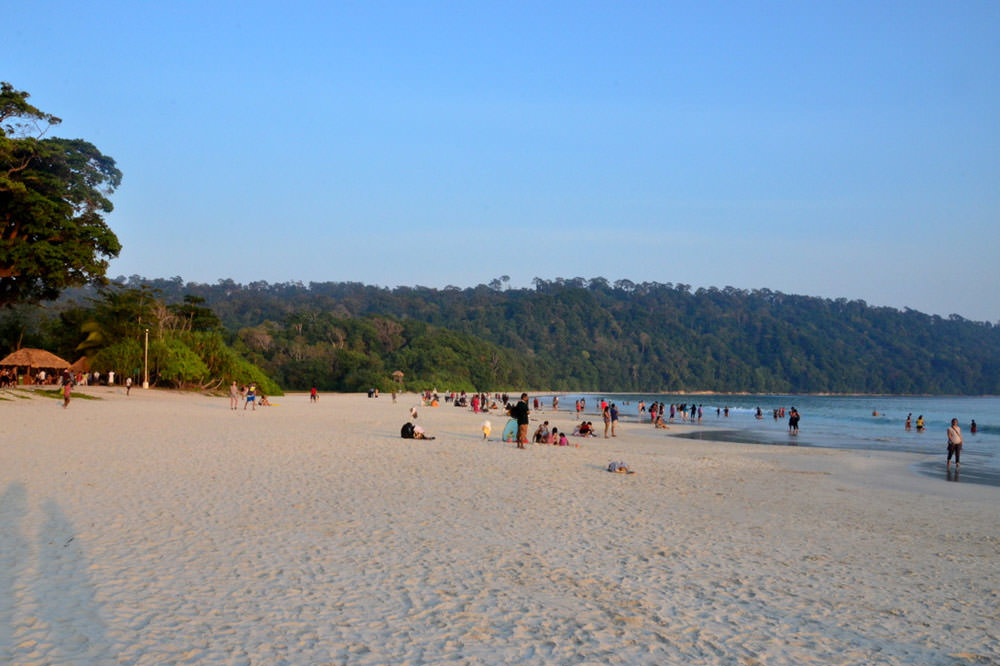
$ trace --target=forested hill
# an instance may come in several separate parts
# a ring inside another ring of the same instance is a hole
[[[383,321],[418,321],[509,351],[516,367],[504,377],[524,377],[527,386],[563,390],[670,392],[686,391],[983,394],[1000,394],[1000,327],[953,316],[947,318],[852,301],[782,294],[768,290],[697,289],[681,284],[610,282],[603,279],[535,280],[533,289],[505,289],[499,280],[472,288],[383,288],[355,283],[268,284],[261,282],[242,285],[226,280],[212,285],[131,278],[130,287],[145,284],[161,290],[166,300],[180,300],[185,293],[204,298],[229,330],[246,339],[264,326],[271,341],[267,350],[257,349],[258,360],[280,377],[281,348],[297,343],[317,347],[342,344],[343,322],[377,316]],[[370,344],[367,353],[380,353]]]

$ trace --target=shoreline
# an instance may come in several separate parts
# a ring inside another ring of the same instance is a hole
[[[285,394],[274,407],[231,411],[227,399],[172,392],[88,388],[102,400],[59,401],[39,398],[1,403],[7,432],[0,448],[0,628],[0,660],[15,664],[88,662],[311,663],[741,663],[956,663],[1000,661],[1000,642],[992,618],[996,608],[997,488],[929,481],[910,472],[908,454],[720,443],[674,437],[698,426],[676,426],[665,433],[631,421],[620,423],[619,437],[581,439],[581,448],[530,444],[525,452],[496,440],[505,419],[451,407],[419,407],[418,421],[435,441],[401,440],[398,433],[417,397],[368,399],[364,394],[322,394],[315,405],[303,394]],[[573,410],[536,415],[563,429],[575,421]],[[627,476],[605,472],[609,460],[624,460],[638,473]],[[479,426],[485,417],[494,422],[492,441],[483,442]]]

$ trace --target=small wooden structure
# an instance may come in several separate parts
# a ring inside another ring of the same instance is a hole
[[[403,381],[404,373],[398,369],[397,371],[393,372],[392,375],[394,381],[402,387]]]
[[[69,367],[69,363],[48,351],[30,348],[22,348],[8,355],[0,361],[0,368],[12,368],[17,375],[24,369],[25,383],[33,383],[39,370],[52,371],[51,377],[55,377],[59,372]]]
[[[90,371],[90,365],[86,356],[82,356],[69,366],[69,370],[74,376],[79,373],[84,375]]]

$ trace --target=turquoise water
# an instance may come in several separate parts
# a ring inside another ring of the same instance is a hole
[[[617,404],[625,421],[637,421],[637,402],[694,403],[703,405],[702,432],[693,433],[688,437],[751,443],[904,452],[939,456],[917,471],[937,474],[943,472],[946,447],[946,430],[952,418],[957,418],[963,431],[962,480],[1000,485],[1000,397],[908,396],[858,397],[836,396],[762,396],[643,394],[577,394],[560,397],[560,410],[572,410],[577,397],[586,397],[586,413],[592,421],[599,415],[599,401],[603,397]],[[775,421],[772,417],[772,409],[796,407],[801,414],[800,431],[796,437],[788,434],[787,417]],[[915,425],[917,417],[923,414],[926,430],[918,434]],[[912,413],[914,428],[908,432],[903,428],[908,413]],[[729,418],[716,415],[716,408],[730,407]],[[975,418],[979,432],[971,434],[969,425]],[[754,417],[759,405],[765,418],[759,420]],[[544,396],[543,403],[548,408],[552,399]]]

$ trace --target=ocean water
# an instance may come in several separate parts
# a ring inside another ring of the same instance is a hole
[[[576,398],[585,397],[587,418],[597,421],[601,397],[618,404],[623,420],[636,421],[638,402],[693,403],[703,405],[702,430],[686,437],[757,444],[906,452],[928,455],[928,460],[915,466],[915,472],[943,476],[946,451],[946,430],[952,418],[957,418],[963,432],[962,481],[1000,485],[1000,397],[912,396],[817,396],[757,395],[753,396],[646,394],[594,394],[562,395],[559,409],[572,411]],[[787,423],[787,410],[794,405],[801,414],[798,436],[789,435]],[[786,417],[774,421],[771,412],[778,407],[786,407]],[[915,424],[919,415],[924,416],[925,432],[917,432]],[[906,418],[911,412],[914,426],[910,432],[904,429]],[[717,416],[715,410],[730,407],[730,417]],[[970,433],[970,422],[977,421],[977,434]],[[759,405],[765,418],[759,420],[754,417]],[[551,396],[541,398],[546,409],[550,406]]]

